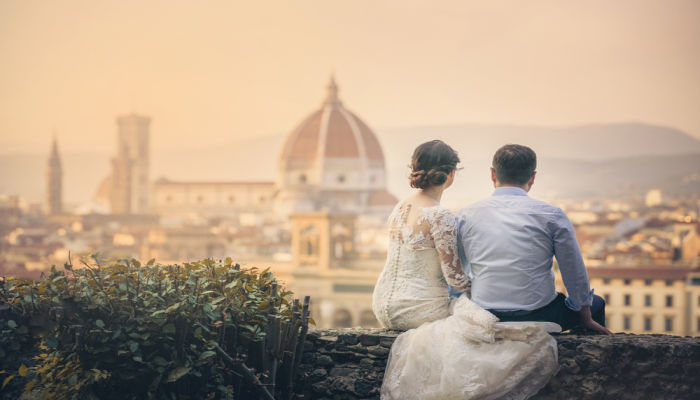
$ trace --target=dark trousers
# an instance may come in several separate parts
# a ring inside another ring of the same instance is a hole
[[[562,293],[558,293],[556,298],[546,306],[530,314],[522,316],[511,316],[495,314],[502,322],[517,321],[527,321],[550,322],[556,323],[562,327],[562,331],[565,331],[577,328],[579,321],[579,313],[568,308],[565,303],[566,296]],[[594,295],[592,304],[590,309],[593,320],[602,326],[605,326],[605,301],[600,296]]]

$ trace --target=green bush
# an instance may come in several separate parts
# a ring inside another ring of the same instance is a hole
[[[25,391],[31,399],[185,399],[190,398],[235,399],[248,387],[217,358],[212,346],[219,346],[230,355],[251,362],[256,355],[248,354],[254,342],[263,340],[268,311],[281,316],[288,326],[292,306],[285,298],[291,291],[272,296],[276,279],[269,270],[241,269],[227,258],[225,262],[206,260],[175,266],[156,265],[154,259],[144,265],[133,259],[107,262],[97,253],[81,261],[81,269],[66,262],[64,272],[52,267],[49,275],[39,282],[20,278],[6,278],[2,295],[12,311],[21,315],[22,321],[3,320],[2,343],[4,352],[21,351],[22,335],[33,337],[41,354],[35,358],[36,364],[27,368],[23,364],[17,373],[29,379]],[[3,377],[3,386],[16,376]]]

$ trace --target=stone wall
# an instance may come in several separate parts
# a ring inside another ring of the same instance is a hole
[[[612,336],[600,336],[563,334],[554,336],[558,342],[560,371],[533,399],[593,399],[597,400],[620,399],[655,399],[682,400],[700,399],[700,338],[653,335],[616,334]],[[379,399],[379,390],[391,345],[400,332],[375,329],[370,330],[354,329],[313,330],[307,337],[307,343],[297,384],[297,393],[304,393],[304,399],[350,400],[355,399]]]

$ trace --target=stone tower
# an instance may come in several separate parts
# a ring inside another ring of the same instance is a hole
[[[62,214],[62,168],[57,146],[57,142],[54,135],[52,149],[47,165],[46,172],[46,188],[45,215],[58,215]]]
[[[146,214],[149,210],[149,132],[150,118],[132,114],[117,118],[118,129],[117,156],[112,160],[113,168],[111,198],[112,212],[116,214]]]

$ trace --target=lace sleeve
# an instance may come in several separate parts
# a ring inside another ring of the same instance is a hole
[[[470,297],[471,281],[462,268],[459,258],[457,247],[457,241],[456,222],[454,216],[449,210],[442,208],[437,208],[430,221],[430,231],[437,249],[444,277],[449,285],[465,293]]]

